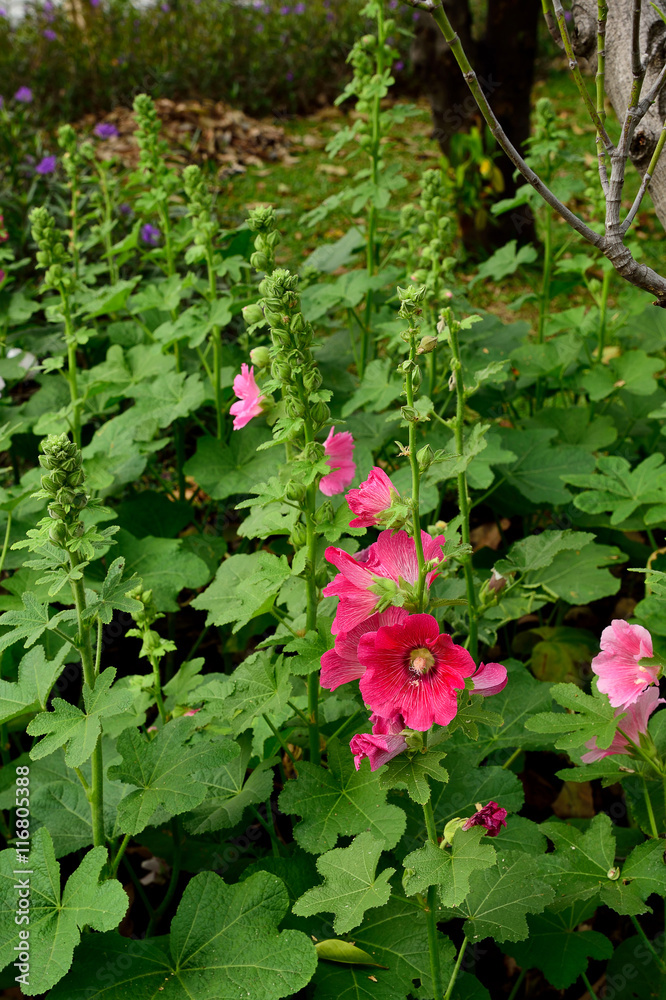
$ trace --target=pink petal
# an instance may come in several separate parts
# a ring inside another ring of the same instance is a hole
[[[372,615],[353,627],[350,631],[337,633],[335,644],[335,648],[326,652],[321,659],[321,667],[320,682],[323,687],[333,691],[340,685],[360,678],[365,670],[358,660],[357,650],[360,639],[365,633],[374,631],[382,625],[394,624],[405,619],[408,613],[404,609],[391,607],[384,612]]]
[[[491,663],[485,664],[481,663],[473,675],[473,692],[485,696],[489,696],[494,695],[502,691],[506,685],[508,679],[506,667],[498,663]]]

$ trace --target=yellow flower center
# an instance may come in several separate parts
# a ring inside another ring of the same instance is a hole
[[[410,669],[418,675],[425,675],[435,664],[435,659],[430,651],[425,648],[416,648],[411,651],[410,656]]]

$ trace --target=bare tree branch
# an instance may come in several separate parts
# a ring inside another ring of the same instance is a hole
[[[643,178],[639,189],[630,210],[621,226],[621,231],[624,235],[631,225],[639,209],[650,182],[666,141],[666,121],[663,127],[656,147],[647,170]]]

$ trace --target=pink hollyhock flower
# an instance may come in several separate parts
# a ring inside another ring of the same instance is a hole
[[[190,709],[183,713],[184,717],[189,717],[193,716],[198,713],[202,709]]]
[[[457,714],[457,691],[464,689],[466,677],[473,675],[476,666],[468,651],[454,643],[448,634],[440,634],[438,621],[432,616],[427,614],[413,614],[401,623],[391,626],[382,626],[375,632],[362,635],[358,647],[358,660],[366,669],[360,683],[361,695],[373,711],[383,717],[389,717],[401,712],[407,728],[425,732],[434,722],[445,727]]]
[[[478,811],[463,824],[462,829],[467,830],[475,826],[485,826],[488,836],[493,837],[498,835],[502,826],[506,827],[506,818],[508,814],[506,809],[499,807],[498,803],[491,801],[485,806],[481,807],[477,802]]]
[[[491,696],[499,693],[503,690],[507,683],[508,678],[506,668],[502,665],[498,663],[482,664],[478,666],[473,676],[473,693],[485,696]]]
[[[640,658],[653,657],[653,648],[651,636],[648,630],[639,625],[632,625],[621,619],[615,619],[603,630],[600,643],[601,651],[592,661],[592,669],[599,677],[598,690],[608,695],[611,706],[626,708],[637,701],[640,694],[649,686],[658,682],[659,666],[646,667],[639,664]]]
[[[611,744],[606,750],[598,749],[595,737],[586,743],[589,752],[583,755],[581,759],[585,763],[594,762],[611,755],[627,753],[631,754],[632,750],[629,739],[636,744],[640,744],[640,734],[648,732],[648,722],[651,715],[659,705],[664,703],[664,699],[659,699],[659,692],[657,688],[651,687],[640,694],[634,704],[630,705],[626,710],[621,707],[616,710],[615,717],[621,716],[625,710],[627,714],[620,722]]]
[[[389,509],[394,499],[399,495],[387,474],[380,467],[374,467],[370,472],[367,479],[356,489],[350,490],[346,498],[351,511],[358,516],[350,522],[350,527],[369,527],[382,524],[381,515]]]
[[[354,441],[350,432],[341,432],[335,435],[333,426],[324,444],[327,464],[333,471],[325,476],[320,480],[319,489],[327,496],[336,495],[344,491],[351,483],[356,473],[356,466],[353,460]]]
[[[239,401],[232,404],[229,411],[234,416],[233,429],[237,430],[243,427],[252,419],[262,413],[261,403],[265,398],[260,392],[255,380],[253,367],[249,367],[244,362],[241,366],[241,373],[234,378],[233,389]]]
[[[342,631],[348,632],[375,612],[382,597],[386,597],[389,591],[385,581],[392,581],[394,585],[412,586],[418,581],[418,565],[413,537],[404,531],[393,532],[388,530],[380,533],[377,541],[354,557],[340,549],[331,546],[326,549],[325,556],[340,572],[323,590],[324,596],[338,596],[340,601],[332,628],[334,636]],[[429,561],[443,560],[441,548],[444,541],[443,535],[434,538],[422,531],[421,535],[425,559]],[[427,574],[426,581],[429,587],[438,571],[434,569]]]
[[[358,679],[363,675],[365,668],[358,662],[357,649],[361,636],[368,632],[375,632],[380,626],[399,623],[409,616],[404,608],[390,607],[384,612],[373,614],[349,631],[338,633],[335,642],[335,648],[324,653],[321,659],[321,669],[320,682],[323,687],[333,691],[342,684]]]
[[[407,742],[401,734],[402,730],[406,728],[403,718],[399,713],[388,718],[383,718],[373,714],[369,720],[373,723],[372,734],[359,734],[354,736],[350,743],[356,769],[359,770],[363,759],[367,757],[370,761],[371,770],[374,771],[402,752],[407,748]]]

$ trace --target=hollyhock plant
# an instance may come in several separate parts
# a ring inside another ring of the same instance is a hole
[[[350,527],[370,527],[382,524],[382,518],[390,508],[393,501],[399,497],[398,493],[387,474],[380,467],[374,467],[370,472],[367,479],[357,488],[349,491],[346,498],[351,511],[358,516],[350,522]]]
[[[481,807],[480,803],[477,803],[477,812],[462,825],[462,830],[468,830],[475,826],[484,826],[489,837],[496,837],[499,833],[503,825],[506,828],[506,818],[508,814],[506,809],[500,807],[497,802],[491,800],[486,806]]]
[[[355,557],[340,549],[331,546],[326,549],[325,556],[340,572],[323,590],[324,596],[338,596],[340,600],[332,627],[334,636],[341,631],[349,631],[375,612],[380,604],[398,595],[398,587],[407,588],[413,587],[418,582],[418,562],[413,538],[405,531],[386,531],[381,532],[376,542]],[[441,548],[444,542],[444,536],[432,537],[422,530],[421,534],[425,560],[431,562],[444,560]],[[428,572],[426,579],[428,587],[437,574],[436,568]],[[412,595],[406,592],[407,602]]]
[[[647,687],[658,682],[660,666],[640,666],[640,659],[653,657],[652,639],[648,630],[640,625],[632,625],[621,619],[615,619],[603,630],[600,643],[601,651],[592,661],[592,670],[599,676],[598,687],[599,691],[608,695],[610,703],[614,708],[626,708],[636,702],[638,698]]]
[[[336,434],[333,426],[324,444],[327,465],[333,470],[322,478],[318,488],[327,496],[336,495],[344,491],[351,483],[356,472],[356,466],[353,460],[354,441],[350,432],[340,432]]]
[[[322,655],[320,680],[321,686],[332,691],[342,684],[361,678],[366,669],[358,660],[357,649],[361,637],[368,632],[375,632],[380,626],[396,624],[408,617],[408,613],[404,608],[390,607],[386,611],[372,615],[347,632],[340,632],[336,637],[334,649],[328,651]]]
[[[230,413],[234,416],[233,429],[237,430],[242,428],[252,419],[262,413],[262,408],[261,404],[265,397],[261,395],[254,376],[254,368],[243,363],[241,367],[241,373],[234,378],[233,389],[239,400],[230,406]]]
[[[474,675],[476,665],[468,651],[454,643],[448,634],[440,634],[439,624],[432,615],[415,613],[396,625],[380,627],[377,631],[360,636],[358,650],[359,662],[366,668],[360,682],[361,695],[376,714],[386,717],[401,713],[408,728],[423,732],[435,724],[447,726],[457,713],[457,692],[465,688],[465,678]]]
[[[665,703],[664,699],[659,699],[659,690],[655,687],[650,687],[639,695],[635,702],[626,709],[618,708],[615,713],[616,718],[626,712],[625,717],[621,719],[611,744],[607,749],[598,749],[595,737],[586,743],[589,752],[583,755],[581,759],[585,763],[591,763],[612,755],[631,753],[632,749],[629,740],[633,743],[639,745],[641,734],[647,733],[649,718],[659,705]]]
[[[373,723],[372,734],[358,734],[353,737],[350,743],[356,769],[359,770],[362,762],[365,758],[369,758],[371,770],[374,771],[407,749],[408,744],[401,734],[405,727],[405,721],[399,713],[386,719],[373,714],[369,721]]]

